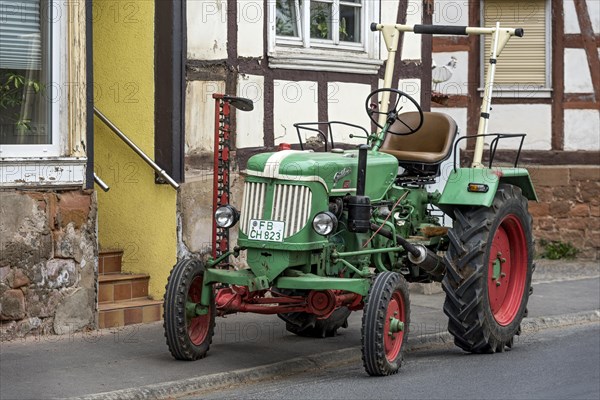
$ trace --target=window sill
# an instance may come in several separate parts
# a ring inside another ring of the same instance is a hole
[[[269,53],[269,67],[272,68],[301,70],[337,72],[359,74],[367,74],[371,75],[378,74],[380,67],[384,64],[382,60],[370,58],[366,52],[354,52],[346,50],[328,51],[316,49],[307,50],[305,49],[299,50],[291,49],[277,50]]]
[[[493,98],[510,98],[519,99],[546,98],[551,98],[553,91],[551,88],[534,88],[528,87],[518,88],[516,90],[514,86],[506,87],[499,87],[495,86],[493,92]],[[478,88],[481,97],[483,97],[484,88]]]
[[[59,157],[52,158],[0,158],[0,188],[47,188],[82,187],[85,182],[85,178],[87,158]]]

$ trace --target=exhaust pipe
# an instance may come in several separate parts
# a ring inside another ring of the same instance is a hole
[[[445,272],[445,266],[442,258],[437,255],[432,251],[420,244],[414,244],[409,242],[404,238],[396,234],[395,241],[407,250],[409,261],[423,270],[435,280],[441,281]],[[371,223],[371,230],[376,232],[379,229],[378,234],[392,240],[393,238],[393,233],[385,229],[380,229],[378,225]]]
[[[410,262],[418,266],[425,271],[430,275],[436,280],[441,280],[445,272],[445,266],[443,262],[443,259],[424,246],[416,243],[415,247],[419,250],[419,255],[417,256],[410,252],[408,254],[408,258]]]

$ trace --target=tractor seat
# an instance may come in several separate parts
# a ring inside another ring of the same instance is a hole
[[[437,112],[423,112],[423,124],[419,130],[412,135],[401,136],[388,133],[380,150],[380,151],[394,156],[398,159],[401,166],[408,164],[415,164],[438,165],[450,156],[453,144],[458,131],[456,122],[452,118],[445,114]],[[408,112],[400,115],[400,118],[410,126],[414,126],[418,123],[419,117],[419,112]],[[400,133],[408,132],[406,127],[400,121],[396,121],[389,129],[392,131]]]

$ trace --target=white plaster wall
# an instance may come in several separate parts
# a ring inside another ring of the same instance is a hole
[[[381,0],[381,8],[380,10],[381,16],[378,22],[385,24],[395,24],[397,16],[399,4],[399,0]],[[380,36],[380,58],[387,61],[388,53],[383,36]]]
[[[600,0],[587,0],[587,5],[588,11],[591,21],[593,30],[595,34],[600,33]]]
[[[225,89],[225,81],[191,81],[187,83],[186,94],[186,100],[185,125],[186,129],[185,140],[185,150],[186,154],[201,151],[213,151],[214,147],[214,117],[215,111],[214,106],[215,102],[212,98],[212,93],[224,93]]]
[[[451,59],[451,57],[455,57],[457,60],[455,69],[448,67],[452,73],[450,79],[445,82],[438,83],[437,85],[432,83],[432,89],[437,92],[450,95],[466,95],[468,92],[468,52],[464,51],[465,52],[443,52],[433,53],[433,60],[436,67],[440,68],[447,64]]]
[[[370,121],[365,109],[365,102],[367,97],[371,91],[370,85],[340,82],[328,82],[328,119],[350,123],[364,127],[370,133]],[[360,130],[352,128],[333,125],[334,142],[362,144],[366,142],[366,139],[354,138],[350,138],[349,134],[365,136],[364,132]]]
[[[469,21],[468,8],[468,1],[464,0],[434,0],[434,13],[432,19],[434,25],[448,25],[467,26]]]
[[[596,151],[600,150],[600,111],[596,110],[564,110],[564,142],[565,150],[581,150]]]
[[[193,59],[206,60],[227,59],[227,0],[188,0],[187,3],[187,50],[188,58]]]
[[[564,54],[564,61],[565,93],[592,93],[593,91],[591,76],[586,54],[584,49],[580,49],[566,48]]]
[[[538,104],[501,105],[497,104],[492,107],[488,133],[523,133],[527,134],[523,145],[523,149],[539,150],[547,150],[551,149],[551,135],[552,131],[551,122],[552,116],[551,109],[551,105]],[[498,149],[518,149],[519,139],[504,139],[499,145]],[[488,138],[487,143],[492,141]]]
[[[563,4],[564,14],[564,28],[566,34],[576,34],[580,33],[580,29],[575,8],[573,0],[564,0]]]
[[[565,34],[576,34],[581,33],[573,0],[565,0],[563,4],[565,21]],[[586,2],[589,16],[591,20],[593,30],[596,34],[600,33],[600,0],[587,0]]]
[[[263,25],[267,14],[264,5],[264,1],[248,0],[237,1],[238,13],[237,29],[238,49],[238,55],[241,57],[261,57],[263,54],[263,46],[264,40],[263,29]]]
[[[399,80],[397,88],[410,96],[420,105],[421,93],[421,79],[410,78],[412,79],[403,79]],[[409,100],[403,99],[401,103],[403,107],[402,112],[416,111],[416,107]]]
[[[421,44],[422,36],[412,33],[405,32],[404,35],[402,56],[401,60],[421,60]],[[407,10],[407,25],[422,24],[422,14],[423,10],[421,1],[409,0]]]
[[[282,142],[293,143],[298,143],[298,139],[296,130],[293,126],[294,123],[303,122],[318,122],[318,111],[317,82],[307,81],[292,81],[276,80],[274,83],[274,131],[275,145]]]
[[[237,148],[264,146],[264,77],[252,75],[239,75],[238,82],[237,95],[252,100],[254,104],[254,110],[247,112],[236,110],[236,132],[237,136],[236,143]]]

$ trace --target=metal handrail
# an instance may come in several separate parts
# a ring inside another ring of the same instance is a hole
[[[175,190],[179,189],[180,185],[165,171],[161,168],[132,141],[101,112],[94,106],[94,114],[108,127],[122,140],[137,154],[152,168],[156,171],[156,173],[171,185]]]
[[[110,188],[95,172],[94,174],[94,180],[97,185],[105,192],[107,192],[111,189]]]

